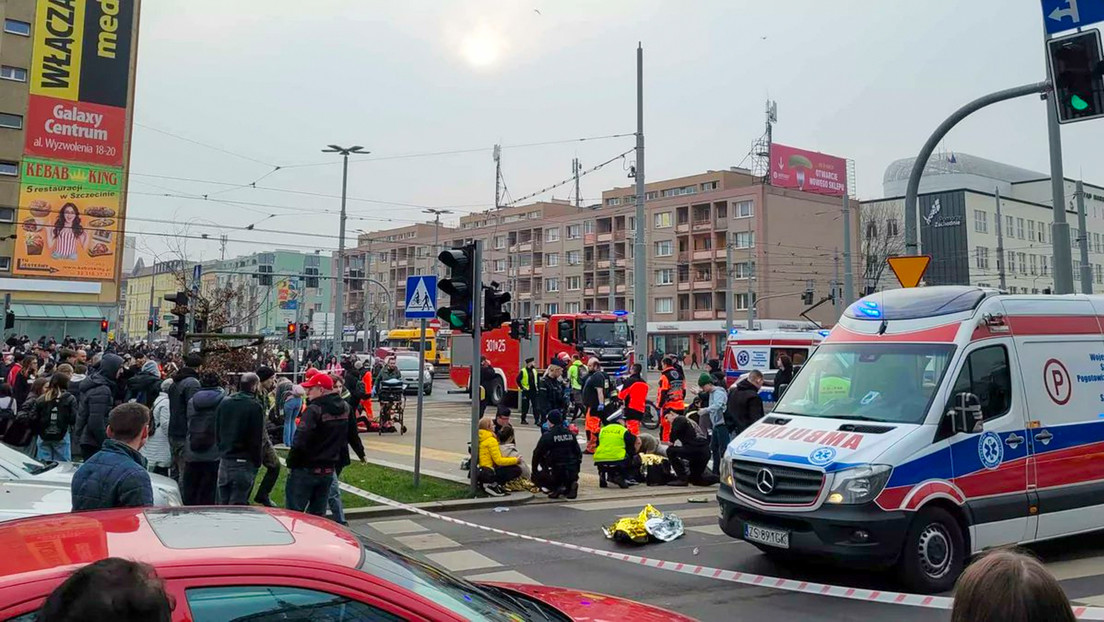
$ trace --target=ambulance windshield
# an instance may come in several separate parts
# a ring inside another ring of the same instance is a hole
[[[952,344],[916,344],[862,343],[858,344],[824,344],[817,349],[785,392],[772,413],[782,415],[796,415],[894,423],[922,423],[954,351]]]

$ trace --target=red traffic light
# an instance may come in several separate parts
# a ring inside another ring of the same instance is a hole
[[[154,320],[150,319],[147,322],[147,331],[150,332],[154,331]]]
[[[290,339],[294,339],[296,335],[296,324],[293,322],[289,322],[287,325],[287,337]]]
[[[108,332],[109,323],[107,319],[102,319],[100,325],[100,331],[104,333]]]

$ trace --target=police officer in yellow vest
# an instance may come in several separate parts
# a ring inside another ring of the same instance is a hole
[[[594,461],[599,474],[599,487],[607,488],[607,480],[623,489],[627,488],[634,483],[627,479],[627,474],[634,454],[636,438],[624,425],[625,421],[622,408],[608,417],[598,435],[598,443],[594,455]]]
[[[520,370],[516,379],[519,390],[521,424],[527,424],[528,411],[532,408],[538,427],[544,423],[538,411],[536,403],[537,379],[534,357],[528,357],[525,361],[525,367]]]

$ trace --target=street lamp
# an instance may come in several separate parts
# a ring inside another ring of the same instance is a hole
[[[340,153],[343,158],[343,167],[339,235],[339,246],[335,271],[335,306],[334,313],[335,321],[332,351],[334,355],[339,357],[343,350],[342,346],[344,319],[343,305],[344,287],[344,260],[346,215],[348,159],[350,154],[369,154],[359,145],[346,148],[331,144],[321,151],[325,153]]]
[[[439,235],[440,219],[441,215],[454,213],[450,210],[444,209],[427,208],[422,210],[424,213],[434,215],[435,230],[434,241],[434,248],[431,260],[433,267],[434,274],[437,275],[437,262],[432,260],[440,253],[439,242]]]

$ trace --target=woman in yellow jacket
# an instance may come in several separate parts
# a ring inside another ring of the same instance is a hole
[[[522,470],[517,464],[519,459],[515,457],[507,457],[502,455],[497,437],[493,430],[494,421],[488,418],[484,418],[479,421],[479,480],[488,495],[499,497],[509,494],[501,485],[522,476]]]

